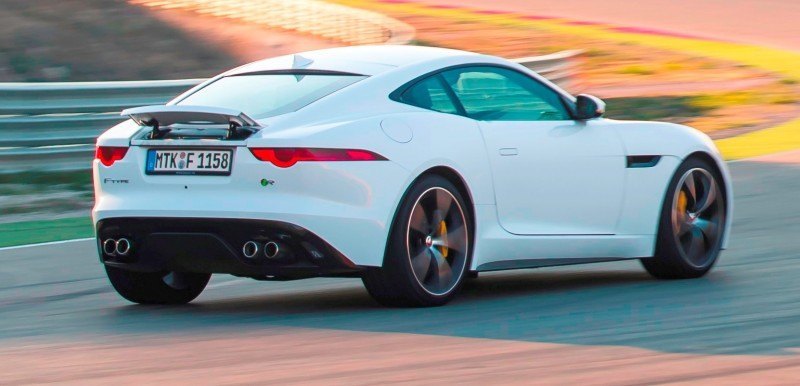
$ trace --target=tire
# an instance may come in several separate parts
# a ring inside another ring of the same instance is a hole
[[[380,303],[387,306],[418,307],[439,306],[447,303],[456,295],[462,285],[470,262],[472,221],[462,196],[456,187],[446,179],[437,175],[428,175],[420,178],[409,188],[397,210],[387,244],[382,268],[372,268],[363,274],[362,280],[370,295]]]
[[[107,275],[112,285],[121,296],[131,302],[142,304],[183,304],[191,302],[204,290],[212,274],[192,273],[160,272],[137,272],[106,266]]]
[[[640,260],[644,267],[652,276],[661,279],[680,279],[697,278],[704,275],[713,267],[719,255],[725,230],[727,207],[725,189],[722,177],[717,170],[707,161],[696,158],[689,158],[677,170],[668,187],[661,213],[656,243],[656,252],[654,257]]]

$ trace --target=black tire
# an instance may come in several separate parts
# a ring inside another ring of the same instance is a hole
[[[722,240],[725,230],[727,204],[725,188],[721,174],[708,162],[699,158],[689,158],[680,165],[670,183],[665,196],[657,236],[655,257],[640,260],[644,267],[652,276],[661,279],[682,279],[697,278],[706,274],[716,262],[721,249]],[[706,180],[711,181],[711,185],[706,184]],[[692,188],[688,187],[690,180]]]
[[[371,268],[363,274],[362,280],[370,295],[380,303],[387,306],[418,307],[439,306],[448,303],[461,288],[470,262],[472,222],[469,211],[459,190],[449,180],[437,175],[426,175],[417,180],[406,193],[395,215],[388,240],[382,268]]]
[[[112,285],[121,296],[131,302],[142,304],[183,304],[191,302],[204,290],[212,274],[192,273],[157,272],[137,272],[106,266],[107,275]]]

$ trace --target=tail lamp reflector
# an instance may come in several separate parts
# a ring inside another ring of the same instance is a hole
[[[95,158],[99,160],[104,165],[108,167],[112,165],[117,161],[123,159],[126,154],[128,150],[128,147],[119,147],[97,146],[96,151]]]
[[[287,168],[292,166],[299,162],[332,161],[377,161],[386,160],[386,158],[371,151],[355,149],[336,149],[314,148],[249,148],[252,154],[259,160],[271,163],[278,167]]]

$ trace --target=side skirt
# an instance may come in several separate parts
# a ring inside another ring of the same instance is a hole
[[[558,258],[556,259],[530,259],[512,260],[496,261],[483,264],[477,267],[476,271],[481,272],[509,270],[516,269],[535,268],[581,264],[607,262],[636,259],[637,258]]]

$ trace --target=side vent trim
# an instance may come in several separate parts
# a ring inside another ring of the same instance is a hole
[[[661,155],[636,155],[632,156],[627,156],[627,168],[647,168],[656,166],[661,159]]]

